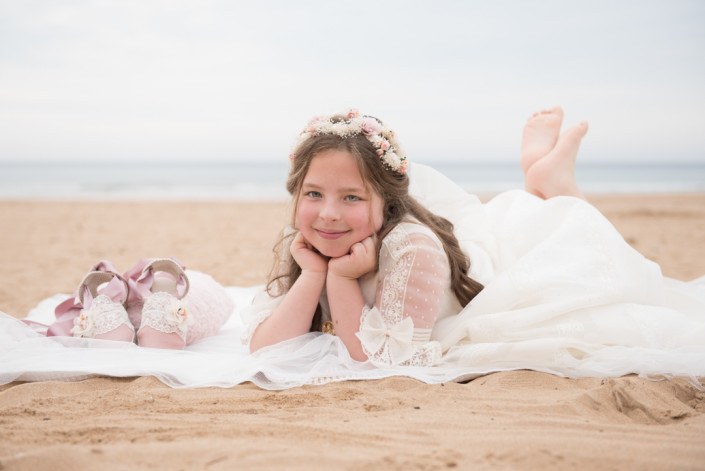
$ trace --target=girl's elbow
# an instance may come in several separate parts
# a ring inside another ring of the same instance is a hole
[[[352,351],[349,352],[352,359],[359,362],[364,362],[368,360],[368,356],[367,356],[362,349],[357,350]]]
[[[252,353],[250,354],[257,352],[258,350],[262,348],[262,346],[255,342],[255,341],[254,337],[250,342],[249,347],[249,353]]]
[[[249,345],[249,352],[254,353],[263,348],[269,345],[265,340],[258,327],[254,332],[250,340]]]

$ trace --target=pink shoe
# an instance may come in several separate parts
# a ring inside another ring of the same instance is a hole
[[[134,328],[129,319],[125,307],[129,292],[128,284],[124,279],[115,273],[104,271],[91,271],[82,279],[77,292],[77,299],[82,307],[78,316],[74,318],[70,333],[75,337],[92,338],[133,342],[135,335]]]
[[[71,296],[55,307],[55,321],[47,327],[46,336],[71,336],[74,325],[75,318],[79,316],[81,311],[84,307],[81,303],[78,294],[78,290]],[[117,272],[113,264],[109,261],[105,260],[101,260],[90,268],[87,272],[105,272],[110,273],[122,280],[125,281]],[[128,286],[128,295],[130,290]]]
[[[157,259],[150,262],[143,270],[137,281],[137,285],[143,290],[142,296],[144,301],[141,317],[141,325],[137,332],[138,344],[143,347],[181,349],[185,346],[189,327],[193,322],[187,303],[182,300],[189,290],[189,281],[181,265],[171,259]]]

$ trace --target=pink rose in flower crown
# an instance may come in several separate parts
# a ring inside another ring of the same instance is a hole
[[[360,125],[361,132],[365,135],[368,136],[380,133],[382,130],[382,126],[376,119],[372,118],[363,118]]]
[[[384,140],[380,143],[380,149],[384,151],[388,150],[390,147],[390,143],[388,142],[390,141]]]
[[[351,119],[359,117],[359,112],[358,110],[353,108],[348,111],[347,116],[346,114],[347,119]]]

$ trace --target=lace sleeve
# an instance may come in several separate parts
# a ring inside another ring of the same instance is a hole
[[[432,329],[439,314],[445,293],[449,286],[449,268],[446,255],[439,241],[427,228],[418,225],[427,231],[408,232],[404,224],[400,224],[385,238],[380,255],[380,274],[382,280],[378,287],[375,306],[364,308],[358,335],[364,351],[372,363],[379,366],[405,365],[430,366],[440,361],[441,349],[439,342],[430,340]]]

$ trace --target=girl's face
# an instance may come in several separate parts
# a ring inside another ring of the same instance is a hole
[[[295,217],[295,227],[302,232],[306,240],[325,256],[335,258],[348,254],[352,245],[365,239],[378,231],[382,225],[383,203],[380,196],[366,187],[359,172],[356,160],[348,151],[328,150],[313,157],[303,183]]]

